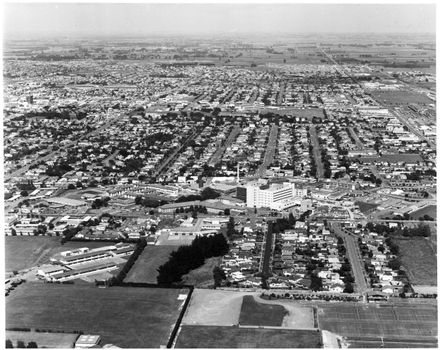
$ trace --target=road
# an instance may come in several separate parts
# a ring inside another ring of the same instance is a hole
[[[348,127],[348,129],[351,135],[355,141],[356,144],[359,149],[362,150],[365,148],[364,145],[359,138],[357,134],[353,129],[352,127]]]
[[[234,126],[229,135],[224,145],[217,148],[216,152],[213,155],[210,160],[208,164],[211,166],[214,166],[220,161],[223,154],[227,147],[236,139],[239,134],[241,130],[241,129],[238,125],[234,125]]]
[[[167,159],[162,162],[160,166],[156,169],[154,175],[153,173],[152,177],[156,177],[168,169],[168,167],[170,164],[181,151],[186,147],[190,140],[191,140],[199,133],[196,129],[192,134],[188,136],[186,140],[182,143],[182,145],[175,150]]]
[[[339,223],[332,223],[331,227],[337,235],[343,238],[348,254],[348,257],[352,268],[353,276],[355,280],[355,291],[359,293],[368,292],[369,288],[366,281],[366,274],[363,265],[362,261],[362,257],[358,246],[356,237],[347,233],[341,227]]]
[[[309,130],[310,134],[310,138],[312,143],[313,151],[313,155],[314,157],[317,170],[316,175],[317,179],[321,179],[324,178],[324,168],[321,159],[320,145],[319,144],[315,126],[311,125]]]
[[[272,123],[271,127],[268,143],[267,143],[263,162],[257,171],[257,173],[260,178],[265,176],[268,167],[273,161],[274,156],[276,147],[276,143],[278,134],[278,126]]]

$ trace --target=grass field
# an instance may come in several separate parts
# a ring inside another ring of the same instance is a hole
[[[238,324],[243,296],[248,295],[256,295],[259,293],[241,292],[222,290],[195,289],[192,296],[189,306],[183,319],[181,324],[194,325],[206,325],[227,326],[238,325]]]
[[[278,327],[282,326],[284,316],[286,316],[288,312],[284,307],[280,305],[276,305],[264,304],[256,302],[253,296],[244,296],[241,308],[239,320],[239,324],[244,326],[248,325],[255,326],[273,326]]]
[[[162,265],[169,260],[170,253],[179,247],[171,246],[146,246],[144,250],[140,256],[139,256],[134,265],[130,270],[127,276],[124,280],[124,282],[135,282],[157,284],[157,279],[158,273],[157,269]]]
[[[214,282],[213,277],[213,270],[215,266],[219,266],[221,262],[221,257],[211,257],[213,258],[206,259],[204,265],[196,269],[191,271],[187,275],[182,276],[182,280],[184,284],[189,285],[193,285],[197,287],[208,286],[213,286]]]
[[[423,104],[424,103],[428,104],[432,102],[426,95],[419,93],[408,91],[403,91],[397,90],[399,91],[373,91],[371,92],[374,98],[380,102],[389,105],[399,105],[413,103],[419,103]]]
[[[436,285],[437,277],[437,261],[435,253],[431,246],[429,241],[422,237],[416,237],[409,239],[395,239],[400,249],[400,258],[409,278],[410,283],[418,285]]]
[[[411,218],[418,221],[419,217],[423,217],[424,215],[428,215],[435,219],[436,219],[437,215],[436,210],[437,212],[436,205],[430,205],[418,210],[411,213],[410,214]]]
[[[21,327],[44,329],[71,332],[75,330],[80,330],[87,334],[101,334],[103,344],[111,343],[124,348],[157,348],[161,345],[166,345],[173,327],[178,317],[183,301],[177,299],[179,294],[187,294],[188,290],[180,289],[138,288],[122,287],[100,288],[88,285],[67,285],[32,283],[28,282],[20,286],[6,298],[6,328]]]
[[[322,347],[321,333],[319,331],[305,330],[295,330],[275,329],[216,326],[194,326],[184,325],[181,329],[176,342],[176,348],[317,348]]]
[[[64,333],[54,333],[32,332],[10,331],[5,331],[5,339],[10,339],[15,347],[18,341],[23,341],[26,345],[32,341],[36,342],[37,346],[40,348],[73,348],[76,340],[79,336],[78,334]]]
[[[319,306],[318,314],[320,329],[329,331],[348,338],[348,342],[367,342],[379,345],[382,337],[389,343],[400,343],[400,347],[404,347],[404,344],[415,342],[426,343],[431,343],[437,341],[437,305],[415,304],[402,306],[398,306],[391,304],[370,304],[366,305],[358,304],[347,304],[337,303],[335,304],[325,304]]]
[[[5,236],[5,253],[6,257],[5,264],[6,271],[10,271],[27,269],[37,265],[48,263],[51,256],[62,251],[80,248],[81,247],[95,248],[113,244],[108,242],[67,242],[63,245],[60,244],[61,239],[60,237],[38,236]]]
[[[356,201],[355,204],[359,206],[359,210],[363,213],[367,213],[372,210],[375,209],[379,206],[378,204],[363,202],[360,201]]]

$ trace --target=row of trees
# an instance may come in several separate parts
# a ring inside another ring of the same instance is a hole
[[[219,197],[220,195],[221,194],[214,190],[209,187],[204,188],[200,194],[201,195],[194,195],[182,196],[178,198],[175,202],[178,203],[190,201],[201,200],[201,201],[209,199],[215,199]]]
[[[16,348],[38,348],[38,346],[36,342],[32,341],[28,342],[27,347],[24,342],[25,341],[19,340],[17,342]],[[6,339],[6,348],[14,348],[13,343],[10,339]]]
[[[371,222],[366,224],[366,229],[371,232],[375,232],[386,236],[389,235],[400,235],[406,237],[431,237],[431,231],[429,225],[424,224],[420,224],[415,227],[409,227],[405,226],[403,228],[399,226],[395,227],[389,227],[388,225],[377,223],[379,224],[375,224]]]
[[[225,255],[229,249],[228,243],[222,234],[218,234],[211,236],[196,237],[190,246],[180,246],[177,251],[172,252],[169,260],[158,268],[159,275],[158,275],[157,280],[158,284],[165,285],[169,285],[181,282],[181,277],[192,270],[202,266],[207,258]]]

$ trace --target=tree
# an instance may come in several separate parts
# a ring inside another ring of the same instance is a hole
[[[74,190],[76,188],[74,184],[69,184],[67,188],[69,190]]]
[[[6,339],[6,348],[13,348],[13,344],[11,340],[10,339]]]
[[[226,279],[226,275],[224,271],[224,270],[217,266],[213,269],[214,287],[214,288],[219,287],[221,284],[222,280],[224,280]]]
[[[17,342],[17,348],[26,348],[26,347],[23,341],[19,340]]]
[[[397,258],[393,258],[395,259],[391,259],[388,263],[388,266],[393,270],[399,270],[401,265],[401,261]]]
[[[37,343],[33,341],[32,341],[28,343],[27,348],[38,348]]]
[[[229,216],[230,214],[230,209],[228,208],[227,207],[224,211],[224,215],[225,215]]]
[[[136,196],[135,199],[135,203],[136,205],[140,205],[142,202],[142,196]]]
[[[345,287],[343,291],[345,293],[353,293],[354,291],[353,287],[351,283],[346,283]]]
[[[28,192],[29,191],[24,190],[20,192],[20,195],[23,197],[27,197],[29,195]]]
[[[311,276],[311,280],[310,289],[313,291],[318,291],[322,290],[323,282],[322,284],[322,279],[318,276],[316,274],[312,274]]]
[[[235,222],[234,217],[230,216],[229,221],[227,225],[227,228],[226,233],[229,238],[233,236],[233,235],[238,233],[237,232],[235,229]]]

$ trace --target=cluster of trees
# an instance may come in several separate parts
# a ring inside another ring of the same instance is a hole
[[[66,173],[74,169],[65,161],[63,160],[58,163],[48,167],[46,170],[46,175],[51,176],[56,176],[60,177],[64,175]]]
[[[201,200],[201,201],[209,199],[215,199],[219,197],[220,193],[214,190],[209,187],[204,188],[200,194],[201,195],[194,195],[182,196],[178,198],[175,202],[178,203],[190,201]]]
[[[134,251],[127,261],[126,263],[119,272],[117,276],[113,276],[109,281],[108,284],[111,286],[117,285],[121,285],[123,281],[134,264],[138,258],[142,253],[147,244],[145,238],[141,238],[137,243]]]
[[[110,202],[110,197],[106,197],[102,199],[100,198],[98,198],[93,201],[91,206],[93,210],[94,209],[98,209],[102,207],[107,207],[108,205],[109,200]]]
[[[400,235],[406,237],[430,237],[431,231],[429,225],[420,224],[415,227],[408,227],[406,226],[402,228],[401,226],[394,227],[390,227],[384,224],[375,224],[370,222],[366,224],[366,229],[371,232],[375,232],[386,236],[391,235]]]
[[[161,205],[169,203],[166,201],[158,200],[146,197],[140,196],[136,196],[135,199],[135,203],[136,205],[140,205],[146,207],[152,208],[156,208]]]
[[[190,246],[180,246],[177,251],[172,252],[169,260],[158,268],[159,275],[158,275],[157,280],[158,284],[165,285],[170,285],[176,283],[180,283],[182,276],[186,274],[190,271],[203,265],[206,258],[225,255],[229,249],[228,243],[222,234],[218,234],[211,236],[196,237]]]
[[[18,339],[16,348],[38,348],[38,346],[36,342],[32,341],[28,342],[27,347],[24,342],[25,341],[19,340]],[[10,339],[6,339],[6,348],[14,348],[12,341]]]
[[[70,240],[71,239],[78,233],[81,231],[82,227],[80,226],[76,227],[72,227],[66,228],[63,232],[63,236],[61,240],[61,244],[63,244]]]
[[[195,205],[195,206],[192,205],[188,208],[177,208],[175,211],[176,214],[191,213],[193,214],[191,215],[195,218],[197,217],[197,213],[207,214],[208,212],[206,207],[204,206]]]

